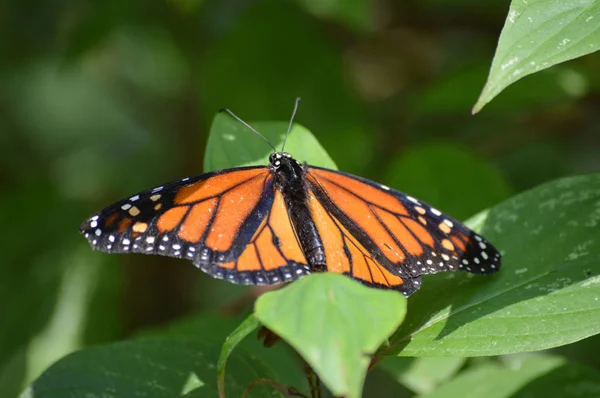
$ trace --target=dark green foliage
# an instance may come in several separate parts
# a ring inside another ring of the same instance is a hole
[[[600,10],[596,1],[539,0],[483,3],[469,0],[409,2],[318,0],[227,2],[208,0],[65,2],[24,2],[9,0],[0,9],[0,209],[0,317],[0,397],[45,397],[216,397],[220,380],[228,397],[239,397],[254,380],[265,378],[308,394],[303,357],[333,394],[370,397],[524,397],[533,396],[596,397],[600,394],[598,348],[600,317],[600,200],[598,106],[600,56],[591,53],[600,49]],[[261,290],[210,279],[185,261],[145,256],[111,256],[93,251],[77,233],[78,222],[104,206],[139,190],[204,171],[266,162],[271,147],[227,115],[215,113],[225,105],[264,134],[280,149],[295,96],[303,97],[286,149],[299,160],[364,176],[413,195],[462,220],[472,217],[468,223],[504,252],[503,271],[490,277],[460,273],[425,276],[422,289],[406,301],[397,293],[372,290],[335,275],[317,275],[259,297]],[[265,324],[285,340],[267,350],[255,336]],[[249,397],[284,396],[274,386],[262,383],[251,387]],[[555,353],[529,352],[555,348]]]

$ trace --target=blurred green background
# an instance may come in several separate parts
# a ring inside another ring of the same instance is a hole
[[[247,121],[288,120],[295,96],[303,97],[296,120],[312,131],[342,170],[368,177],[420,198],[462,220],[510,196],[551,179],[600,170],[600,57],[598,53],[538,73],[510,87],[475,117],[469,112],[484,84],[509,3],[505,1],[439,0],[376,1],[356,0],[269,0],[29,1],[5,0],[0,5],[0,224],[2,228],[0,271],[0,396],[15,392],[58,358],[80,347],[121,339],[192,313],[237,314],[255,292],[207,277],[185,261],[137,255],[111,256],[92,251],[77,231],[79,223],[95,211],[123,197],[170,180],[201,173],[208,130],[217,109],[227,106]],[[600,345],[589,340],[560,349],[564,353],[600,369]]]

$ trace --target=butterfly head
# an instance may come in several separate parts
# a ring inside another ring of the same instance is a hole
[[[304,169],[301,163],[291,157],[290,153],[284,152],[275,152],[270,155],[269,161],[270,161],[269,169],[274,175],[279,184],[283,184],[292,186],[295,184],[299,187],[304,186],[301,184],[296,183],[302,180],[304,173]]]
[[[288,152],[274,152],[269,156],[270,167],[275,170],[290,164],[291,163],[298,163],[291,156]]]

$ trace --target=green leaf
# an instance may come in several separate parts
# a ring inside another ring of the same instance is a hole
[[[426,358],[387,357],[382,362],[380,366],[393,376],[399,382],[419,394],[424,394],[435,390],[437,386],[449,379],[464,365],[466,358],[434,358]]]
[[[498,274],[485,276],[462,273],[447,273],[423,277],[423,286],[409,301],[408,317],[391,340],[395,348],[390,351],[406,356],[474,356],[493,355],[546,349],[571,343],[599,333],[600,325],[600,173],[554,181],[512,198],[473,219],[483,234],[503,252],[503,266]]]
[[[596,0],[579,0],[575,1],[553,0],[513,0],[496,51],[487,81],[473,109],[474,114],[480,110],[507,86],[528,75],[562,62],[600,50],[600,2]]]
[[[215,116],[211,129],[205,153],[204,172],[234,167],[256,165],[267,165],[269,156],[273,152],[272,148],[259,137],[238,121],[227,114],[221,113]],[[296,160],[318,166],[337,169],[336,165],[311,132],[302,126],[294,124],[290,132],[285,148]],[[249,124],[263,135],[279,150],[282,146],[288,126],[287,122],[258,122]]]
[[[362,387],[371,356],[375,351],[400,324],[405,314],[406,300],[399,292],[368,288],[342,275],[331,273],[309,275],[282,289],[264,294],[256,301],[255,312],[260,322],[284,339],[305,359],[335,396],[360,397]]]
[[[90,348],[71,354],[53,365],[45,372],[22,394],[20,398],[62,398],[67,394],[71,398],[98,396],[131,397],[138,396],[161,398],[181,396],[192,397],[217,397],[215,362],[219,354],[219,344],[210,340],[189,339],[178,337],[162,337],[135,340]],[[273,376],[271,372],[260,359],[250,355],[245,355],[235,352],[230,358],[228,364],[231,371],[227,376],[225,382],[231,396],[241,396],[246,386],[256,379]],[[281,396],[267,386],[259,385],[251,389],[249,397]]]
[[[511,191],[506,180],[498,169],[476,156],[465,148],[448,144],[427,144],[407,148],[403,155],[394,161],[389,169],[384,182],[389,185],[420,199],[446,212],[456,218],[463,219],[500,202],[509,197]]]
[[[516,85],[512,86],[487,106],[486,114],[491,117],[495,114],[507,115],[512,112],[520,112],[525,108],[532,109],[551,108],[558,103],[570,101],[574,98],[579,98],[587,92],[589,83],[582,72],[576,71],[569,67],[560,65],[554,68],[533,75]],[[466,115],[466,110],[473,107],[473,98],[478,96],[481,91],[481,76],[489,71],[489,58],[482,59],[478,57],[471,60],[466,60],[467,64],[456,70],[452,70],[441,76],[435,84],[423,91],[422,96],[414,101],[415,111],[421,118],[431,118],[438,119],[443,115],[455,114]],[[501,129],[502,125],[482,119],[478,122],[485,125],[486,131],[477,130],[477,137],[493,135],[495,129]],[[475,121],[471,119],[467,127],[464,123],[459,123],[457,127],[463,131],[476,129]],[[444,136],[457,138],[445,125]],[[512,119],[508,117],[505,122],[509,123]],[[528,128],[535,127],[528,124]]]
[[[254,314],[250,314],[227,338],[222,347],[217,366],[219,397],[225,397],[225,369],[227,360],[234,349],[245,337],[256,329],[260,325]]]
[[[563,358],[544,355],[541,355],[516,361],[509,366],[502,366],[498,364],[487,364],[464,372],[432,393],[422,396],[422,398],[452,398],[456,397],[471,398],[481,397],[492,398],[505,398],[550,397],[573,398],[596,397],[600,396],[600,375],[593,370],[584,366],[570,362]]]
[[[277,344],[271,347],[264,347],[263,341],[258,338],[258,333],[255,337],[246,338],[241,333],[251,334],[255,319],[253,314],[242,321],[242,325],[238,325],[239,320],[212,314],[200,314],[192,317],[180,320],[165,327],[152,330],[148,333],[143,334],[143,336],[174,336],[204,340],[209,339],[222,345],[219,362],[226,360],[224,354],[229,356],[234,348],[253,355],[259,358],[270,367],[275,380],[281,384],[294,387],[299,390],[306,390],[306,380],[302,367],[293,351],[289,346],[282,344]],[[237,341],[233,345],[232,336]],[[228,352],[223,352],[226,344]],[[222,366],[217,365],[217,372]]]

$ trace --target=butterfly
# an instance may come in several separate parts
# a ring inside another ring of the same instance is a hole
[[[490,274],[498,271],[501,264],[501,255],[488,241],[456,220],[420,200],[370,180],[339,171],[303,164],[284,151],[279,151],[274,148],[267,166],[240,167],[211,172],[171,182],[138,193],[105,208],[82,223],[80,231],[95,249],[110,253],[143,253],[189,259],[196,266],[211,276],[238,284],[267,285],[289,282],[315,272],[334,272],[347,275],[369,286],[397,290],[408,296],[421,288],[421,275],[461,270],[477,274]],[[228,110],[224,110],[268,142],[266,138]],[[298,105],[297,98],[288,134]]]

